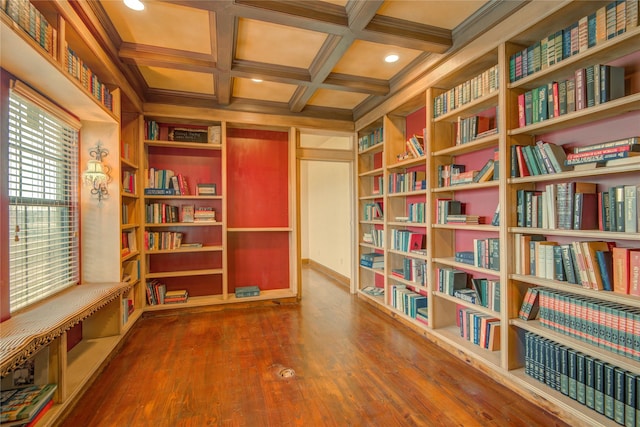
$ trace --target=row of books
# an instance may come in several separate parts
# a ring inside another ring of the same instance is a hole
[[[132,294],[131,292],[129,297],[124,297],[122,300],[122,323],[123,325],[127,323],[130,316],[135,310],[135,304],[133,299],[132,298],[133,292]]]
[[[388,177],[388,190],[389,194],[399,193],[426,189],[427,185],[426,171],[422,170],[420,171],[415,171],[403,173],[390,173]]]
[[[469,303],[480,305],[500,313],[500,282],[496,280],[484,278],[471,278],[471,288],[456,289],[453,296]]]
[[[496,271],[500,270],[500,238],[483,238],[481,239],[473,239],[473,265],[477,267],[485,268]]]
[[[383,220],[383,213],[382,204],[379,202],[372,202],[366,203],[363,207],[363,220],[368,221],[379,220]]]
[[[165,203],[157,203],[153,203],[145,205],[145,223],[175,223],[180,222],[180,215],[179,217],[180,210],[177,206],[173,206]]]
[[[406,257],[402,259],[402,268],[393,268],[391,274],[395,277],[408,281],[409,281],[421,286],[426,286],[426,280],[427,276],[426,271],[426,262],[425,260]]]
[[[572,294],[564,291],[541,288],[538,293],[540,307],[538,317],[541,325],[547,328],[606,350],[636,360],[640,360],[640,312],[634,307],[616,303],[607,303],[592,297]]]
[[[420,251],[424,249],[425,241],[425,234],[406,230],[391,229],[391,234],[390,249],[405,252]]]
[[[144,244],[147,251],[180,249],[184,235],[182,232],[159,232],[145,231],[144,236]]]
[[[492,351],[500,351],[500,320],[488,314],[479,312],[470,308],[459,308],[458,313],[458,324],[460,332],[460,336],[468,341],[485,349]]]
[[[152,167],[145,170],[145,195],[187,195],[191,194],[188,182],[186,177],[180,173],[176,173],[172,170],[168,169],[157,169]]]
[[[424,142],[424,136],[414,134],[409,138],[407,139],[406,144],[408,151],[413,158],[418,158],[426,156],[425,155]]]
[[[519,127],[530,125],[614,100],[625,96],[625,68],[599,64],[589,66],[575,70],[574,76],[558,82],[553,81],[518,95],[518,123]]]
[[[533,145],[515,145],[511,146],[511,162],[510,173],[511,177],[524,177],[559,173],[573,169],[573,167],[566,165],[567,154],[561,146],[539,140]]]
[[[407,204],[407,213],[406,222],[413,223],[424,223],[426,219],[425,218],[425,208],[426,204],[423,202],[416,202]]]
[[[427,296],[418,292],[413,288],[409,286],[398,284],[394,284],[390,286],[391,301],[390,299],[391,306],[410,317],[425,323],[428,321]]]
[[[525,374],[545,384],[551,388],[601,414],[621,425],[630,426],[637,426],[640,419],[640,376],[624,369],[531,332],[527,331],[525,335]]]
[[[136,173],[126,170],[122,171],[122,192],[130,194],[136,194]]]
[[[42,49],[55,59],[59,55],[57,54],[58,34],[57,29],[50,24],[42,13],[28,0],[7,0],[2,2],[2,8],[12,20],[18,24],[30,37],[38,43]]]
[[[188,291],[184,289],[176,290],[167,290],[166,284],[162,283],[157,279],[153,279],[146,282],[146,287],[147,301],[149,305],[153,305],[177,303],[183,303],[188,301]]]
[[[510,82],[516,81],[545,69],[567,58],[586,51],[595,46],[624,33],[638,25],[638,0],[614,0],[606,5],[602,6],[564,28],[554,32],[522,50],[511,55],[509,59],[509,76]]]
[[[121,224],[124,225],[128,225],[130,222],[130,208],[128,204],[124,202],[121,206]]]
[[[635,295],[640,296],[640,280],[637,275],[640,270],[640,248],[626,248],[616,247],[614,243],[602,241],[577,241],[561,244],[557,242],[547,241],[544,236],[515,234],[515,274],[530,275],[550,280],[563,281],[590,289],[606,291],[612,291],[622,294]]]
[[[479,98],[496,92],[499,88],[499,69],[497,64],[496,64],[473,78],[462,83],[439,95],[434,98],[434,118],[441,116]]]
[[[566,182],[546,185],[544,191],[530,190],[517,190],[516,198],[517,226],[522,227],[535,227],[548,229],[583,230],[595,230],[632,233],[637,233],[640,228],[640,186],[634,185],[618,185],[602,191],[596,192],[596,184],[580,182]]]
[[[462,145],[487,136],[497,134],[498,130],[496,122],[496,112],[497,106],[493,110],[493,116],[480,116],[478,115],[464,118],[459,116],[455,125],[456,145]]]
[[[360,259],[360,266],[376,269],[384,269],[384,254],[376,252],[372,252],[370,253],[365,253],[361,254]]]
[[[100,81],[98,77],[89,67],[65,41],[65,56],[64,61],[68,73],[74,78],[80,82],[83,88],[91,94],[94,98],[111,111],[113,111],[113,96],[105,84]]]
[[[437,290],[442,293],[452,296],[455,296],[455,291],[467,288],[467,285],[469,280],[468,275],[465,271],[449,267],[440,267],[436,269],[436,276]]]
[[[382,127],[379,127],[370,132],[365,135],[360,136],[358,140],[358,150],[363,151],[375,145],[382,143],[384,139],[384,132]]]
[[[374,246],[382,248],[384,241],[384,230],[373,227],[367,232],[363,233],[363,242],[374,245]]]
[[[137,251],[137,247],[135,231],[131,230],[121,231],[121,256],[126,256]]]

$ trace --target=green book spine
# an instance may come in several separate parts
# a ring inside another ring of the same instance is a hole
[[[604,414],[607,418],[614,419],[614,391],[615,387],[614,366],[606,363],[604,365]]]
[[[614,420],[619,424],[624,425],[625,415],[625,411],[626,391],[625,393],[626,383],[625,370],[616,366],[614,369],[615,384],[614,387]]]
[[[560,360],[559,362],[560,366],[560,390],[562,394],[567,395],[569,394],[568,359],[568,348],[565,346],[560,346],[560,356],[559,354]]]
[[[595,361],[592,356],[587,355],[585,358],[585,403],[588,408],[595,409],[595,396],[594,379]]]
[[[640,376],[628,371],[625,374],[625,378],[626,384],[625,389],[626,395],[625,400],[624,415],[625,421],[624,423],[626,427],[635,427],[640,420],[636,420],[637,384]]]
[[[573,349],[568,349],[568,373],[569,381],[568,394],[572,399],[577,400],[577,385],[576,381],[577,375],[577,352]]]
[[[584,405],[586,402],[586,396],[585,373],[585,355],[581,353],[577,353],[576,360],[576,384],[577,390],[576,394],[577,396],[576,400]]]
[[[604,362],[595,359],[594,364],[594,408],[599,414],[604,414]]]

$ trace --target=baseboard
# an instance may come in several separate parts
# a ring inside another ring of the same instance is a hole
[[[340,284],[349,287],[350,285],[350,279],[347,277],[321,264],[309,259],[307,263],[310,267],[317,271],[334,280]]]

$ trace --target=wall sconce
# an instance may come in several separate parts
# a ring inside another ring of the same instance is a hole
[[[111,169],[107,165],[103,164],[102,159],[108,155],[108,150],[102,147],[102,145],[99,141],[94,148],[89,149],[89,153],[92,158],[87,162],[87,168],[83,174],[83,180],[86,185],[91,186],[91,194],[97,198],[99,203],[100,202],[108,197],[108,190],[107,186],[111,179],[109,173]]]

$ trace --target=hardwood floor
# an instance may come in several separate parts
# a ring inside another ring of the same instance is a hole
[[[347,289],[306,267],[303,272],[303,301],[299,304],[187,314],[178,314],[140,319],[119,353],[94,383],[62,424],[67,427],[88,426],[155,426],[504,426],[567,426],[524,399],[348,293]]]

